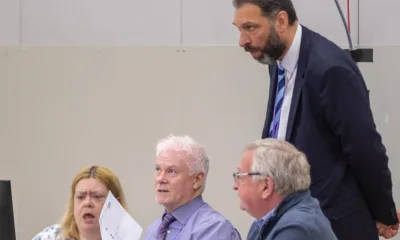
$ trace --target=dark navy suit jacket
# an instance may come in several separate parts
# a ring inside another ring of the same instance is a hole
[[[312,179],[311,192],[320,202],[323,212],[331,222],[333,228],[339,239],[377,239],[375,220],[390,225],[397,223],[396,209],[392,196],[392,188],[391,173],[388,167],[388,158],[380,134],[377,132],[369,102],[369,94],[361,73],[349,54],[327,39],[303,26],[303,30],[297,72],[287,127],[286,140],[305,153],[311,165],[311,175]],[[269,65],[270,83],[269,100],[262,138],[268,138],[274,103],[276,86],[276,65]],[[366,234],[361,238],[360,233]]]

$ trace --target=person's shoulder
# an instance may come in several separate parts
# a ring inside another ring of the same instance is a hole
[[[33,238],[32,240],[62,240],[61,227],[59,224],[55,224],[46,227],[34,237]]]
[[[322,239],[327,240],[337,240],[336,236],[331,228],[322,228],[318,226],[313,226],[310,224],[306,224],[304,223],[306,220],[295,219],[295,220],[288,222],[285,224],[280,224],[279,226],[275,226],[272,230],[269,235],[273,238],[286,239],[309,240],[318,240]]]
[[[193,230],[193,234],[195,235],[200,232],[206,232],[208,237],[212,237],[212,239],[227,239],[234,240],[241,239],[240,234],[230,221],[220,213],[207,204],[199,210],[196,215],[198,215],[192,220],[195,221],[194,226],[197,226]],[[198,236],[203,236],[202,234]]]
[[[284,214],[283,214],[281,218],[290,221],[290,220],[295,221],[300,220],[298,221],[307,220],[303,223],[312,225],[314,220],[315,221],[319,221],[324,220],[328,221],[324,214],[323,213],[320,207],[319,202],[315,197],[309,196],[287,210],[288,211]]]
[[[145,234],[145,239],[151,239],[155,237],[151,237],[156,234],[156,231],[158,227],[161,223],[161,217],[159,217],[149,225],[148,226],[145,231],[144,236]]]
[[[303,32],[303,34],[306,34],[306,37],[302,38],[308,40],[308,44],[310,52],[314,54],[327,52],[339,54],[345,56],[346,52],[338,45],[334,42],[321,34],[312,30],[302,26]],[[330,55],[325,54],[324,57],[330,57]]]
[[[300,230],[307,236],[312,237],[317,237],[322,235],[330,237],[330,233],[333,233],[329,220],[325,216],[319,206],[315,201],[311,201],[310,203],[306,204],[301,204],[289,210],[284,214],[282,216],[279,221],[278,229],[290,229],[290,231],[295,229]]]
[[[217,224],[215,223],[222,224],[226,224],[231,225],[230,221],[219,212],[212,207],[206,203],[202,209],[200,209],[199,214],[200,217],[201,215],[201,220],[205,222],[210,222],[210,224]]]
[[[329,68],[338,66],[347,67],[352,66],[349,68],[354,69],[355,67],[355,63],[352,59],[349,53],[347,52],[335,43],[324,36],[318,33],[306,28],[308,37],[307,47],[308,63],[307,65],[311,68],[310,70],[318,72],[326,72]]]
[[[289,210],[284,214],[281,217],[279,222],[286,224],[289,223],[294,223],[303,225],[308,226],[314,226],[317,221],[322,217],[324,217],[319,214],[318,210],[308,206],[300,206]]]

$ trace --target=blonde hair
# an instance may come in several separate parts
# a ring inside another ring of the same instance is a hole
[[[83,179],[93,178],[98,180],[103,183],[108,190],[117,198],[122,206],[127,209],[126,199],[125,198],[122,187],[118,178],[112,171],[104,167],[96,166],[92,166],[90,167],[86,167],[80,170],[73,180],[70,190],[70,197],[68,202],[66,211],[63,217],[61,224],[61,230],[63,239],[68,238],[79,240],[79,232],[74,216],[74,204],[75,190],[77,183]]]

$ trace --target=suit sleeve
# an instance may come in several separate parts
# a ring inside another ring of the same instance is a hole
[[[374,218],[386,225],[391,225],[398,222],[395,206],[392,194],[392,186],[391,173],[388,167],[388,158],[380,134],[377,132],[369,102],[368,94],[363,79],[352,70],[344,66],[333,66],[328,69],[322,77],[322,81],[320,99],[321,108],[324,116],[335,136],[338,139],[344,154],[352,171],[357,179]]]

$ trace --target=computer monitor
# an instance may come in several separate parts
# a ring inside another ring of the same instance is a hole
[[[11,181],[7,180],[0,180],[0,239],[3,240],[16,240],[14,217],[11,186]]]

